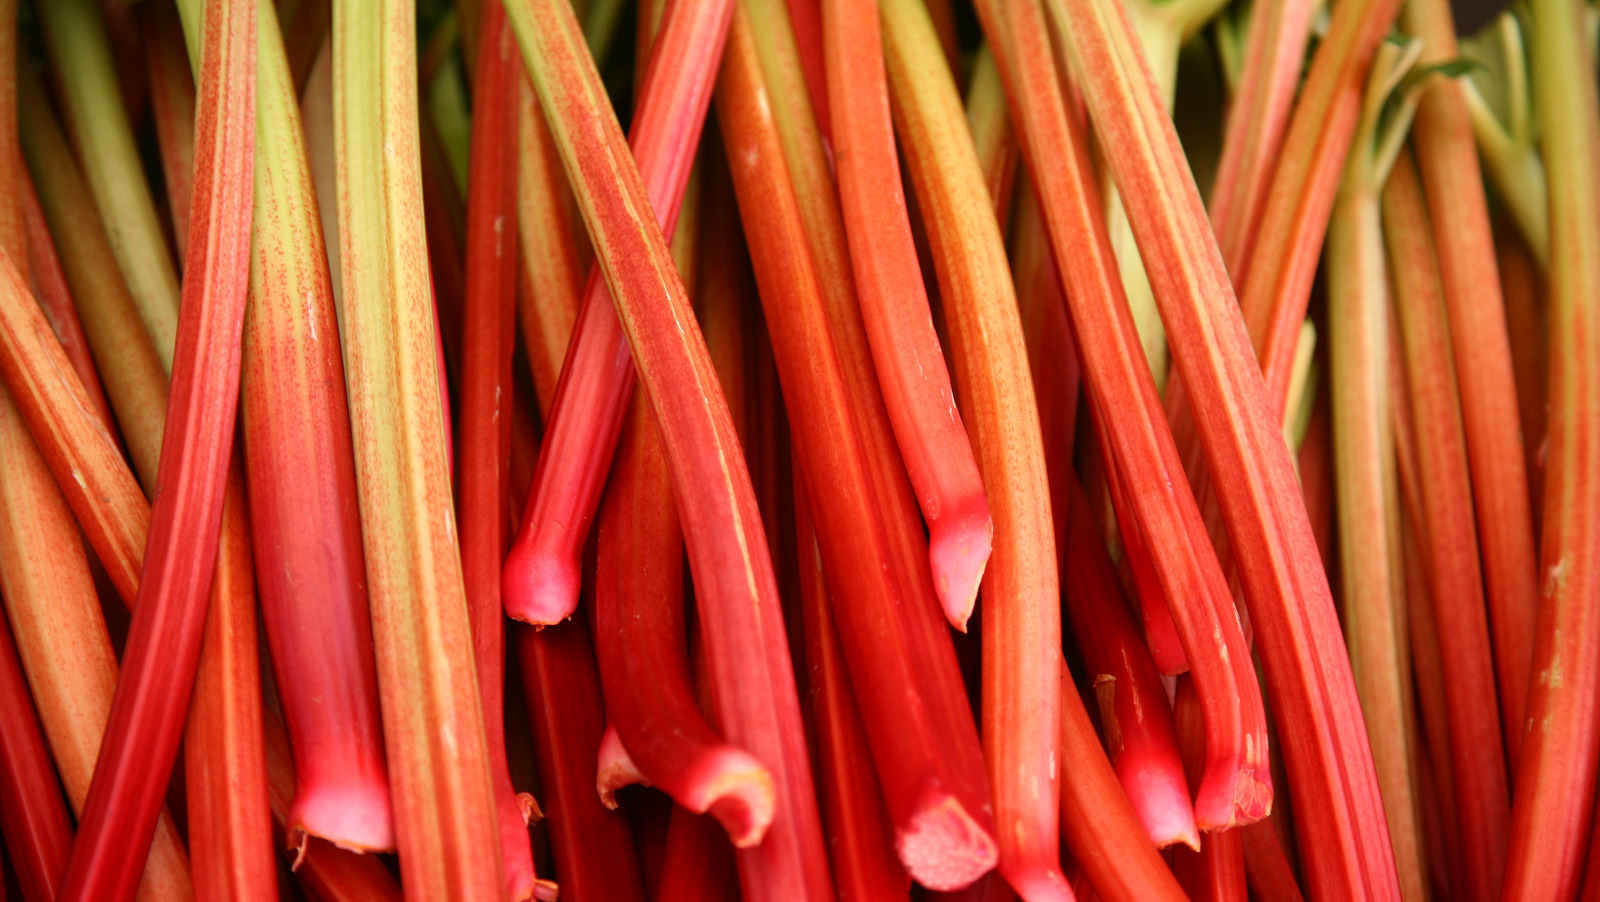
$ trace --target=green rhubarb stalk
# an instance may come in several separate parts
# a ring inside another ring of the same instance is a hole
[[[1414,41],[1406,49],[1387,43],[1375,61],[1364,108],[1331,216],[1328,237],[1328,313],[1339,546],[1345,632],[1396,857],[1403,899],[1425,900],[1419,803],[1411,769],[1413,754],[1407,720],[1410,704],[1409,656],[1399,535],[1399,503],[1389,391],[1388,281],[1378,198],[1398,145],[1386,135],[1405,136],[1404,128],[1379,136],[1379,116],[1390,92],[1421,50]]]
[[[1513,221],[1543,270],[1550,266],[1550,230],[1546,165],[1539,152],[1538,123],[1534,116],[1523,22],[1514,11],[1505,11],[1493,27],[1463,42],[1466,57],[1479,64],[1459,83],[1483,165]]]
[[[403,886],[410,899],[499,900],[504,892],[490,765],[456,535],[429,281],[421,200],[420,145],[413,13],[406,0],[337,3],[333,28],[334,99],[343,293],[341,325],[369,594]]]
[[[1535,40],[1533,83],[1544,131],[1542,147],[1550,179],[1550,415],[1541,573],[1542,600],[1535,635],[1534,665],[1525,735],[1515,783],[1509,857],[1502,899],[1569,899],[1577,890],[1594,802],[1600,711],[1594,688],[1600,681],[1600,607],[1594,599],[1600,578],[1600,404],[1600,191],[1600,111],[1594,77],[1594,57],[1586,41],[1585,5],[1567,0],[1537,0],[1532,4]]]

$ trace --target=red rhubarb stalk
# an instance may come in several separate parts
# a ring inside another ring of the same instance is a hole
[[[482,5],[476,66],[466,238],[466,278],[459,371],[460,415],[459,465],[456,482],[462,564],[494,790],[507,895],[514,902],[530,898],[537,880],[527,826],[529,806],[514,790],[507,764],[504,719],[504,612],[500,596],[500,569],[508,542],[509,461],[517,279],[517,244],[511,231],[516,213],[517,92],[523,69],[500,0],[488,0]]]
[[[108,428],[113,421],[110,407],[77,311],[69,284],[39,201],[32,178],[21,176],[28,250],[27,260],[36,298],[77,375]]]
[[[719,86],[718,112],[795,443],[796,461],[805,484],[830,487],[812,498],[811,510],[852,682],[895,833],[895,848],[912,878],[933,889],[964,887],[994,865],[994,844],[976,731],[961,693],[950,688],[959,676],[923,554],[912,565],[922,578],[909,574],[895,532],[915,517],[914,510],[897,504],[875,451],[894,453],[886,415],[859,408],[877,400],[864,335],[857,331],[859,356],[846,359],[847,340],[829,313],[823,259],[830,260],[834,279],[849,280],[848,256],[842,247],[818,248],[829,236],[845,244],[834,207],[833,230],[811,241],[795,170],[810,166],[809,174],[826,180],[819,137],[790,134],[803,148],[790,155],[775,113],[805,120],[803,81],[781,3],[741,4],[736,14]],[[774,112],[765,102],[774,97],[786,98]]]
[[[866,0],[826,0],[822,4],[822,26],[839,193],[862,315],[895,437],[929,530],[929,556],[933,576],[947,620],[964,632],[991,548],[993,528],[976,460],[960,416],[931,317],[903,196],[893,133],[876,6]]]
[[[1061,720],[1060,609],[1047,476],[1027,352],[1004,248],[957,93],[925,8],[896,0],[885,8],[889,76],[900,117],[898,124],[938,271],[960,395],[966,408],[995,524],[994,552],[983,581],[983,740],[994,795],[1001,873],[1025,900],[1072,898],[1059,862],[1060,797],[1057,790]]]
[[[1543,151],[1550,178],[1550,358],[1548,462],[1540,568],[1542,597],[1536,629],[1527,725],[1516,775],[1507,872],[1502,898],[1509,900],[1568,899],[1577,891],[1595,797],[1597,749],[1600,744],[1600,709],[1594,688],[1600,681],[1600,606],[1594,603],[1600,580],[1600,386],[1600,309],[1600,118],[1583,6],[1559,0],[1540,0],[1532,6],[1535,27],[1534,92],[1544,130]]]
[[[1193,902],[1244,902],[1248,899],[1241,827],[1213,832],[1207,835],[1203,846],[1197,849],[1173,848],[1171,860],[1174,873]],[[1193,677],[1181,674],[1176,681],[1173,715],[1189,776],[1199,779],[1205,755],[1206,739],[1203,717]]]
[[[716,376],[645,191],[570,11],[558,0],[513,0],[507,8],[590,233],[638,370],[655,409],[689,553],[716,701],[726,739],[756,756],[772,773],[777,791],[776,818],[762,845],[740,854],[745,899],[820,899],[832,894],[773,571],[752,488]],[[662,64],[676,26],[692,17],[676,6],[662,36],[657,69],[680,69]],[[713,60],[716,40],[706,40],[695,50]],[[683,104],[661,114],[683,122]]]
[[[504,567],[504,604],[510,617],[538,625],[556,623],[571,615],[576,606],[580,581],[579,559],[597,506],[635,375],[622,326],[599,268],[590,272],[578,318],[549,417],[534,484],[521,527]],[[665,24],[632,129],[631,144],[664,235],[672,236],[710,97],[718,46],[725,33],[732,0],[706,0],[674,6]]]
[[[1414,129],[1416,153],[1432,221],[1449,331],[1460,389],[1459,400],[1479,535],[1498,690],[1508,760],[1515,768],[1524,728],[1538,597],[1536,549],[1511,348],[1482,177],[1467,106],[1460,81],[1436,73],[1423,92]],[[1423,40],[1422,65],[1442,65],[1458,57],[1453,17],[1446,0],[1422,0],[1405,4],[1402,27]]]
[[[721,825],[708,815],[697,815],[679,806],[672,806],[663,853],[663,865],[651,899],[691,902],[724,902],[737,885],[735,876],[733,850]]]
[[[1491,649],[1472,506],[1467,450],[1431,221],[1416,164],[1402,154],[1383,191],[1384,231],[1396,290],[1395,301],[1403,339],[1425,523],[1429,582],[1446,686],[1446,708],[1455,792],[1461,819],[1461,856],[1466,870],[1464,892],[1467,898],[1492,898],[1503,877],[1510,804]]]
[[[275,14],[264,3],[258,37],[258,157],[251,295],[243,341],[243,433],[253,531],[264,624],[286,722],[297,754],[296,789],[285,838],[298,848],[309,834],[357,850],[391,850],[394,843],[362,553],[344,376],[322,232],[302,139],[298,105]]]
[[[73,830],[29,690],[8,625],[0,623],[0,720],[5,726],[0,732],[0,835],[4,838],[11,865],[25,898],[47,900],[57,898],[73,840]]]
[[[1136,45],[1127,16],[1104,0],[1052,0],[1051,6],[1068,35],[1075,70],[1122,194],[1190,398],[1264,662],[1280,736],[1293,737],[1285,756],[1312,884],[1329,897],[1394,897],[1399,889],[1370,750],[1346,651],[1272,396],[1268,393],[1174,129]]]
[[[142,10],[142,30],[150,89],[152,117],[161,154],[162,172],[176,247],[187,247],[194,174],[196,88],[176,4],[156,4]]]
[[[184,710],[197,667],[218,540],[238,391],[240,334],[248,282],[254,142],[255,10],[252,3],[210,3],[207,10],[196,146],[196,180],[185,304],[178,328],[171,396],[147,551],[119,684],[60,898],[64,902],[132,899],[151,840],[164,782],[149,775],[168,773],[175,757]]]
[[[635,394],[600,515],[595,611],[596,650],[611,724],[644,778],[690,811],[712,814],[723,824],[735,846],[743,848],[759,843],[772,819],[774,794],[771,773],[747,752],[723,742],[708,725],[696,702],[690,675],[683,606],[682,539],[667,466],[647,399]]]
[[[1119,523],[1138,534],[1179,634],[1206,721],[1205,764],[1193,812],[1201,830],[1214,830],[1258,820],[1271,809],[1271,784],[1265,714],[1246,642],[1225,576],[1208,539],[1194,496],[1185,489],[1181,461],[1166,423],[1117,270],[1090,161],[1086,128],[1069,118],[1059,88],[1043,10],[1037,2],[980,5],[1003,77],[1009,81],[1028,163],[1062,275],[1097,423],[1122,486]]]

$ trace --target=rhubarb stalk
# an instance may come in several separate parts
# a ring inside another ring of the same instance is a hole
[[[179,324],[172,388],[145,564],[116,696],[60,898],[122,900],[132,898],[154,831],[163,782],[148,775],[168,773],[176,754],[184,706],[195,677],[217,547],[238,390],[240,336],[248,278],[254,141],[255,13],[252,3],[212,3],[207,10],[197,127],[196,178],[185,302]]]
[[[955,401],[939,340],[932,323],[903,196],[890,113],[877,10],[872,0],[823,0],[822,27],[838,189],[863,320],[896,440],[929,530],[929,559],[946,618],[964,632],[991,549],[993,526],[983,492],[983,482]]]
[[[957,93],[926,12],[914,4],[896,0],[885,7],[888,67],[902,137],[940,280],[960,396],[966,408],[996,527],[994,550],[983,584],[984,612],[983,738],[995,802],[1001,873],[1025,900],[1072,897],[1059,863],[1058,834],[1060,825],[1057,760],[1061,726],[1059,589],[1053,561],[1053,532],[1041,434],[1024,339],[1003,244]]]
[[[339,3],[334,10],[333,42],[343,300],[341,325],[369,594],[393,806],[404,887],[410,899],[498,900],[504,891],[491,771],[455,526],[439,378],[439,355],[429,290],[420,184],[417,92],[410,3]]]
[[[1600,333],[1600,121],[1594,78],[1594,58],[1585,40],[1585,6],[1562,0],[1539,0],[1532,5],[1535,28],[1534,91],[1544,128],[1543,151],[1550,175],[1550,357],[1548,462],[1540,570],[1542,599],[1537,623],[1526,731],[1516,777],[1504,900],[1570,899],[1578,887],[1594,798],[1600,719],[1594,688],[1600,680],[1600,606],[1594,604],[1600,573],[1600,447]]]
[[[717,706],[727,740],[753,753],[774,775],[778,815],[763,844],[740,854],[745,899],[825,898],[831,891],[774,577],[754,495],[716,375],[640,179],[570,10],[559,0],[513,0],[506,6],[595,246],[636,365],[657,414],[693,572]],[[675,8],[666,29],[685,17]]]
[[[0,623],[0,715],[6,728],[0,732],[0,830],[25,899],[56,899],[73,840],[73,830],[56,781],[56,776],[9,628]]]
[[[1051,7],[1068,37],[1068,46],[1095,125],[1107,148],[1106,158],[1120,187],[1165,320],[1180,374],[1194,404],[1198,427],[1263,658],[1279,734],[1291,740],[1285,756],[1312,884],[1329,897],[1392,897],[1399,892],[1387,827],[1347,654],[1272,396],[1267,392],[1225,270],[1172,125],[1122,12],[1105,0],[1051,0]]]

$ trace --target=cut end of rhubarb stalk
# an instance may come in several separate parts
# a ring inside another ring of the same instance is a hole
[[[940,604],[950,625],[964,633],[975,604],[980,585],[992,548],[993,524],[986,506],[969,516],[943,518],[930,529],[929,560]]]
[[[531,543],[518,540],[507,555],[502,572],[502,590],[506,614],[513,619],[539,627],[557,624],[569,618],[577,607],[582,576],[573,561],[565,556],[544,554]]]
[[[303,847],[305,835],[326,840],[342,849],[354,852],[392,851],[397,847],[388,784],[381,779],[376,781],[362,780],[340,786],[337,790],[312,793],[297,792],[289,810],[287,835],[293,847]]]
[[[615,728],[608,726],[601,740],[598,755],[597,780],[597,790],[604,807],[613,810],[617,808],[615,793],[622,788],[632,785],[651,785],[642,774],[621,741]]]
[[[770,772],[750,754],[734,747],[723,747],[702,757],[702,762],[694,769],[701,773],[691,778],[691,783],[702,789],[683,800],[691,810],[712,815],[724,826],[735,848],[751,848],[762,841],[775,814],[775,787]]]
[[[936,891],[955,891],[964,888],[995,867],[998,860],[998,848],[995,839],[965,809],[955,796],[943,792],[929,791],[927,800],[896,834],[895,851],[911,877],[926,888]]]
[[[542,902],[557,902],[559,895],[559,888],[556,882],[544,879],[540,879],[535,882],[533,893],[533,898]]]
[[[1263,819],[1270,813],[1273,793],[1269,770],[1264,761],[1258,766],[1245,763],[1226,775],[1207,773],[1202,782],[1194,807],[1196,821],[1201,829],[1208,832],[1246,825]],[[1251,756],[1247,749],[1246,758]]]
[[[1173,772],[1166,767],[1145,767],[1139,761],[1127,759],[1138,757],[1125,753],[1118,761],[1118,775],[1141,822],[1155,845],[1162,849],[1182,843],[1198,853],[1201,842],[1186,784],[1179,780],[1171,779]]]

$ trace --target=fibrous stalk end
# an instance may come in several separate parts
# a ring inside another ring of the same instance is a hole
[[[964,888],[995,867],[998,859],[998,849],[994,837],[977,822],[956,797],[938,790],[930,790],[916,814],[897,830],[894,849],[911,877],[925,887],[935,891],[954,891]]]
[[[697,799],[685,799],[692,809],[711,814],[724,826],[735,848],[748,848],[759,845],[775,815],[775,786],[770,772],[752,756],[738,748],[724,747],[705,756],[703,767],[705,778],[695,782],[704,788]]]
[[[303,786],[299,786],[288,815],[287,841],[303,856],[306,837],[313,836],[326,840],[342,849],[358,853],[391,851],[396,848],[395,828],[387,785],[381,779],[376,781],[363,779],[336,786],[308,790]]]

